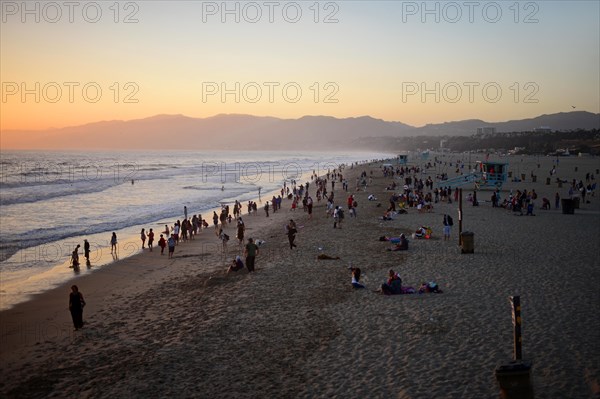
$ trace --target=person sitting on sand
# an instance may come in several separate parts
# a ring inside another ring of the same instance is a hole
[[[552,209],[551,208],[550,202],[547,197],[546,199],[545,197],[543,198],[542,199],[542,205],[541,209],[548,210]]]
[[[399,251],[408,250],[408,241],[405,236],[404,234],[400,234],[399,241],[392,246],[393,247],[386,249],[389,251]],[[393,239],[389,240],[393,242]]]
[[[389,210],[384,213],[384,215],[379,219],[385,221],[389,221],[393,220],[392,216],[392,212]]]
[[[239,255],[234,258],[232,262],[227,271],[227,273],[235,272],[244,268],[245,266],[240,256]]]
[[[422,226],[416,230],[414,234],[414,238],[422,238],[429,239],[431,236],[431,229],[425,226]]]
[[[397,295],[402,293],[401,284],[402,286],[402,281],[399,275],[391,269],[390,269],[389,274],[388,282],[381,285],[381,293],[385,295]]]
[[[351,283],[354,289],[355,288],[360,289],[360,288],[364,288],[366,287],[359,282],[360,278],[361,272],[360,268],[350,268],[350,269],[352,273],[352,278]]]

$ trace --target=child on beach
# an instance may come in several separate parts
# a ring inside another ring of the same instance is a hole
[[[165,239],[163,235],[164,234],[161,234],[159,239],[158,244],[161,249],[161,255],[165,254],[164,253],[164,250],[167,244]]]
[[[227,273],[229,273],[237,271],[242,269],[245,267],[243,261],[242,261],[240,256],[238,254],[232,262],[227,271]]]
[[[175,247],[175,240],[173,236],[170,236],[168,240],[168,245],[169,249],[168,254],[168,258],[172,258],[174,253]]]
[[[364,288],[366,287],[359,282],[360,278],[361,272],[360,268],[354,268],[350,268],[352,274],[352,278],[351,283],[353,287],[359,289]]]

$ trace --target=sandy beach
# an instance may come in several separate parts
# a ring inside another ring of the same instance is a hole
[[[513,340],[509,295],[520,295],[523,309],[523,357],[533,362],[532,376],[536,398],[600,398],[600,239],[600,197],[598,193],[569,216],[554,208],[554,193],[566,197],[569,184],[545,183],[555,158],[512,157],[510,171],[527,174],[524,182],[506,182],[501,196],[508,196],[509,190],[534,189],[539,194],[533,218],[490,206],[491,191],[478,191],[479,207],[463,202],[463,229],[474,232],[475,254],[462,254],[458,245],[458,204],[436,203],[432,213],[420,213],[414,208],[390,221],[380,220],[392,192],[384,190],[393,179],[383,177],[380,163],[360,165],[342,171],[358,203],[357,219],[347,214],[341,229],[333,229],[333,220],[326,217],[325,201],[316,202],[312,220],[301,209],[290,212],[291,201],[284,200],[281,210],[266,217],[260,206],[256,216],[245,215],[246,236],[267,241],[256,260],[257,272],[224,273],[239,250],[233,225],[224,231],[232,238],[224,255],[212,228],[206,229],[195,240],[178,245],[172,260],[156,249],[128,258],[73,280],[85,297],[84,328],[74,332],[67,305],[71,282],[0,313],[0,397],[39,397],[120,398],[128,397],[293,398],[333,397],[356,398],[493,398],[500,394],[493,370],[512,358]],[[436,281],[444,292],[439,294],[385,296],[374,292],[386,279],[389,268],[399,272],[405,285],[418,287],[421,282]],[[598,181],[599,158],[561,157],[556,176],[566,180],[584,180],[589,171]],[[409,235],[422,225],[432,226],[433,236],[430,240],[410,240],[409,251],[388,252],[389,243],[377,240],[381,236]],[[291,217],[300,225],[295,249],[290,251],[284,226]],[[349,265],[361,267],[366,290],[356,290],[351,287]],[[449,242],[442,239],[442,214],[451,214],[455,222]],[[354,191],[356,177],[363,171],[374,176],[365,191]],[[336,183],[336,204],[345,206],[348,194]],[[540,210],[542,196],[550,199],[552,210]],[[341,257],[337,260],[316,260],[319,253]],[[466,155],[444,155],[444,163]],[[436,176],[434,167],[418,177]],[[379,201],[366,200],[373,193]],[[539,177],[532,183],[531,171]],[[315,198],[313,184],[308,191]]]

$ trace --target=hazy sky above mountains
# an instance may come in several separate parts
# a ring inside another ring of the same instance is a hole
[[[142,118],[157,114],[183,114],[199,118],[222,113],[239,113],[294,118],[304,115],[326,115],[345,117],[365,115],[417,125],[473,118],[494,121],[525,118],[547,113],[580,110],[600,113],[600,29],[598,1],[478,2],[337,1],[257,2],[146,1],[128,2],[1,2],[0,68],[2,87],[0,122],[1,129],[40,129],[75,125],[102,120]]]

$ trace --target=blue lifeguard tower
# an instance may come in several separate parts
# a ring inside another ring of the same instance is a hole
[[[501,188],[504,183],[507,179],[508,163],[504,162],[494,162],[486,161],[484,162],[478,161],[476,167],[479,174],[479,178],[476,184],[479,184],[479,187],[488,187]]]
[[[398,157],[398,164],[401,165],[407,165],[408,161],[408,155],[406,154],[400,154]]]

